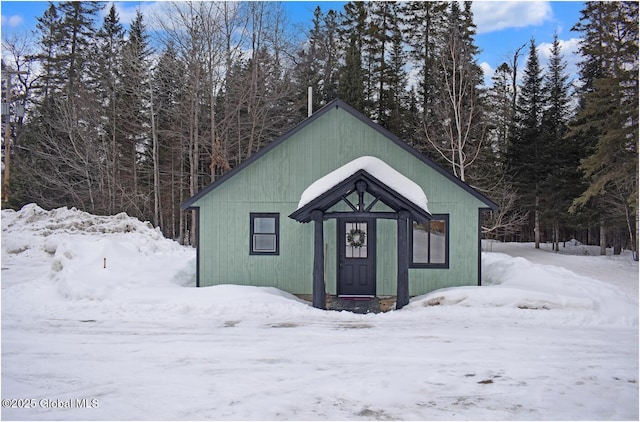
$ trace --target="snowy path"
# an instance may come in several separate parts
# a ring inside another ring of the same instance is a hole
[[[511,310],[506,313],[488,310],[483,317],[467,309],[438,307],[381,315],[327,315],[321,312],[309,312],[302,318],[279,313],[268,315],[234,315],[231,321],[224,315],[160,316],[149,319],[123,320],[95,316],[95,320],[39,318],[3,323],[3,398],[70,399],[98,399],[99,407],[91,409],[3,409],[3,419],[225,420],[373,420],[532,420],[637,419],[637,342],[626,328],[563,326],[550,315],[537,315],[541,311]],[[77,318],[88,318],[87,310]]]

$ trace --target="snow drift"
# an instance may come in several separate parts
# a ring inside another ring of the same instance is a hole
[[[631,326],[638,326],[638,302],[612,285],[588,277],[580,276],[564,268],[554,266],[535,264],[523,258],[518,257],[514,258],[502,253],[484,253],[482,257],[483,287],[463,287],[439,290],[413,299],[413,306],[456,305],[468,307],[492,307],[513,308],[529,310],[564,310],[558,317],[564,319],[568,323],[571,315],[581,323],[588,321],[605,324],[621,324]]]

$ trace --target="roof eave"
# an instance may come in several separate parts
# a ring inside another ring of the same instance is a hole
[[[423,222],[431,219],[431,214],[403,196],[383,182],[373,176],[365,170],[359,170],[350,176],[290,214],[288,217],[302,223],[308,223],[312,219],[311,215],[313,211],[318,210],[325,212],[341,200],[346,194],[350,194],[355,190],[355,186],[358,181],[363,180],[367,183],[367,191],[372,191],[381,193],[380,201],[396,211],[406,210],[410,212],[412,216],[416,221]]]

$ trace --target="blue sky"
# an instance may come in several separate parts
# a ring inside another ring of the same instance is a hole
[[[546,64],[550,44],[553,40],[554,32],[557,32],[563,47],[563,52],[569,64],[568,72],[575,74],[579,57],[575,54],[580,34],[570,31],[571,27],[578,21],[580,11],[584,6],[583,2],[567,1],[479,1],[473,3],[472,8],[477,29],[476,43],[482,51],[478,58],[478,63],[482,66],[487,81],[501,63],[512,59],[514,53],[522,44],[527,44],[520,62],[520,69],[524,68],[529,40],[534,37],[539,51],[541,63]],[[2,17],[2,38],[8,35],[27,32],[34,27],[36,17],[41,16],[48,6],[48,2],[34,1],[0,1]],[[341,10],[345,2],[315,1],[285,1],[284,4],[293,23],[306,28],[310,26],[313,10],[319,5],[324,12],[330,9]],[[162,6],[160,2],[115,2],[122,22],[130,22],[134,16],[136,7],[141,6],[144,10]]]

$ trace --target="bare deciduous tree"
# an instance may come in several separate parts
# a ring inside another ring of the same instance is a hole
[[[482,109],[478,103],[477,79],[472,58],[468,52],[468,49],[461,37],[454,33],[448,37],[448,41],[440,56],[440,66],[443,77],[442,97],[434,107],[434,114],[436,121],[440,122],[440,130],[436,131],[430,130],[424,121],[424,131],[428,141],[438,154],[450,165],[454,175],[464,181],[467,177],[466,171],[478,157],[482,149],[482,139],[484,132],[478,118]]]
[[[501,183],[495,186],[491,196],[497,199],[499,207],[498,211],[491,211],[488,216],[483,222],[482,231],[483,235],[489,236],[495,239],[502,238],[503,240],[508,236],[516,234],[520,232],[524,224],[527,223],[529,214],[519,208],[519,197],[513,188],[509,185]]]

